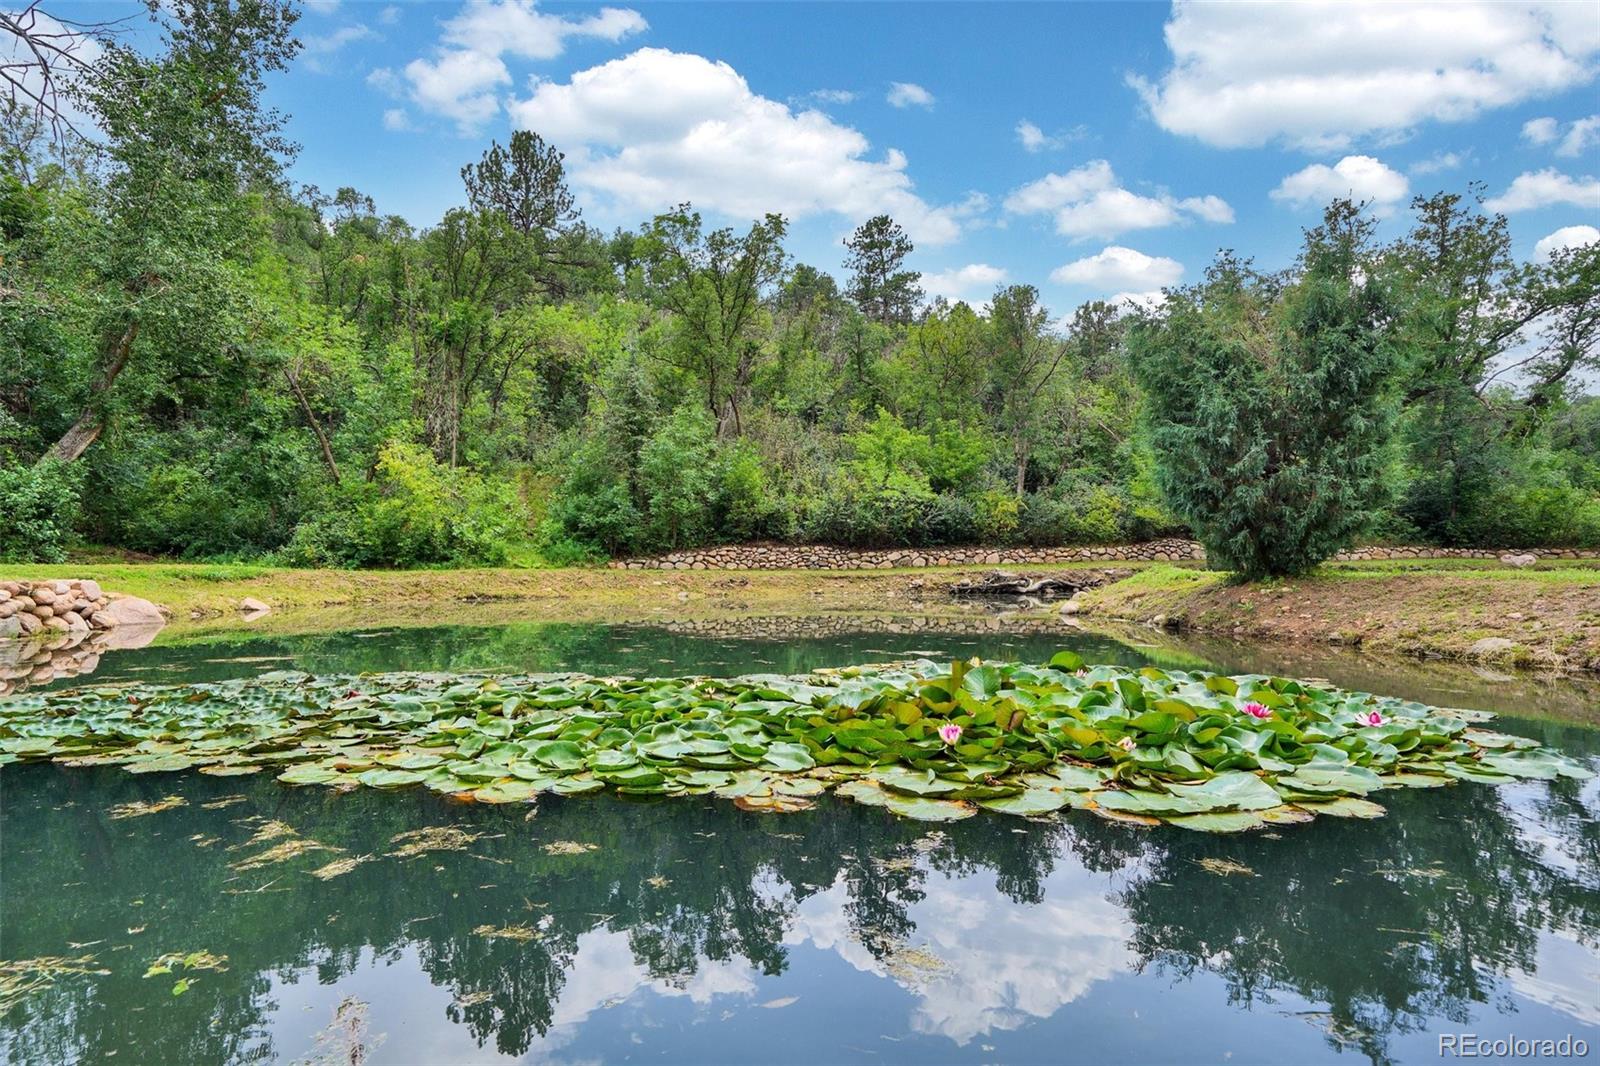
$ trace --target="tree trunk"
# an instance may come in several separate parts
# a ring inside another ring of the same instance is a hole
[[[65,462],[74,462],[97,440],[103,428],[99,400],[112,386],[126,365],[134,341],[139,331],[139,323],[134,319],[111,343],[103,372],[92,386],[84,411],[44,457]]]
[[[331,478],[335,485],[340,484],[340,474],[328,439],[290,367],[286,363],[283,368],[284,375],[320,447],[324,461],[329,470]]]

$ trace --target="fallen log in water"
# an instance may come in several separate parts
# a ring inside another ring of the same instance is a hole
[[[1033,576],[997,570],[975,578],[952,583],[947,590],[953,597],[1032,597],[1042,601],[1070,598],[1085,589],[1097,587],[1129,576],[1132,571],[1125,569],[1098,569],[1069,571]]]

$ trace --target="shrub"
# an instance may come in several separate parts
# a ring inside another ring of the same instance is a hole
[[[112,541],[148,553],[207,559],[253,557],[282,547],[291,537],[300,518],[330,490],[322,487],[322,473],[308,464],[304,451],[285,437],[258,437],[252,434],[192,429],[180,433],[130,435],[93,458],[89,483],[96,506],[92,517]]]
[[[432,564],[493,565],[505,562],[512,544],[526,535],[526,516],[513,484],[484,478],[467,469],[442,467],[424,447],[392,441],[381,450],[373,482],[347,484],[326,510],[301,523],[281,557],[291,565],[400,568]]]
[[[718,482],[713,461],[715,453],[715,425],[701,406],[683,406],[666,419],[640,450],[638,476],[639,491],[647,505],[646,537],[651,548],[677,548],[701,543],[710,531],[711,506]]]
[[[982,494],[977,501],[975,510],[978,536],[983,544],[1008,544],[1014,541],[1020,526],[1021,501],[1012,493],[996,490],[991,490]]]
[[[576,551],[597,557],[633,550],[642,543],[642,522],[624,475],[609,459],[602,445],[592,442],[574,454],[566,480],[552,493],[547,504],[547,517],[539,532],[540,550],[554,562],[556,555]]]
[[[760,457],[754,449],[742,442],[725,448],[716,474],[716,487],[719,537],[735,540],[748,540],[773,535],[783,523],[779,522],[779,505],[770,492]]]
[[[0,538],[0,560],[15,562],[63,562],[80,505],[81,471],[77,468],[51,459],[32,465],[0,465],[0,512],[6,532]]]
[[[927,517],[935,499],[925,479],[904,473],[890,473],[881,481],[863,481],[854,473],[847,471],[836,478],[812,514],[806,532],[809,540],[863,547],[887,547],[924,543]]]
[[[978,516],[976,507],[970,500],[950,493],[941,493],[928,503],[924,525],[925,541],[929,546],[973,544],[978,538]]]
[[[1081,484],[1056,489],[1052,495],[1037,494],[1026,497],[1019,521],[1018,538],[1031,546],[1051,546],[1108,543],[1126,539],[1122,523],[1128,509],[1124,499],[1114,490],[1103,485]]]
[[[1478,500],[1472,513],[1457,518],[1449,527],[1452,538],[1461,543],[1489,547],[1589,547],[1600,545],[1600,496],[1566,485],[1512,485]]]

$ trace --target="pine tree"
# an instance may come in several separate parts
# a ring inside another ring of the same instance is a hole
[[[904,260],[915,248],[904,230],[887,215],[878,215],[863,223],[844,244],[850,250],[844,265],[852,273],[847,293],[865,315],[882,324],[908,324],[924,294],[918,283],[919,272],[903,269]]]

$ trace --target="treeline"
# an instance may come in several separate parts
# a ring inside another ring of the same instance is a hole
[[[164,47],[145,54],[111,41],[71,90],[99,132],[94,143],[56,137],[35,109],[6,111],[0,160],[0,557],[53,559],[78,543],[195,558],[269,558],[302,565],[373,566],[578,560],[753,538],[871,545],[1096,542],[1196,531],[1219,558],[1248,573],[1294,572],[1355,537],[1488,545],[1600,544],[1600,399],[1581,394],[1599,362],[1600,247],[1566,250],[1537,265],[1514,260],[1505,218],[1481,211],[1475,189],[1416,200],[1408,235],[1383,245],[1355,206],[1335,203],[1291,269],[1270,273],[1223,252],[1202,282],[1143,312],[1091,302],[1058,322],[1031,285],[1002,287],[981,307],[924,298],[903,231],[886,216],[867,220],[843,248],[842,281],[785,253],[786,220],[773,214],[742,228],[711,228],[687,204],[632,231],[600,232],[579,218],[557,152],[527,131],[463,168],[462,204],[420,231],[355,190],[289,189],[281,117],[261,104],[262,78],[295,56],[292,7],[187,0],[162,6]]]

